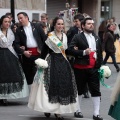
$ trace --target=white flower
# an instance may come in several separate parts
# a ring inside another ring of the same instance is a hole
[[[109,78],[111,75],[111,71],[109,67],[107,66],[102,66],[99,68],[104,70],[104,76],[103,74],[104,78]]]
[[[47,68],[48,66],[48,65],[47,61],[40,58],[39,58],[35,60],[35,64],[39,67],[37,68]]]

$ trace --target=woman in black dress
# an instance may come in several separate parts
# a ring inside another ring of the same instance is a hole
[[[20,65],[18,57],[14,50],[12,46],[14,39],[14,34],[10,28],[10,21],[8,17],[4,15],[4,16],[1,17],[0,22],[0,98],[2,103],[7,104],[7,99],[13,99],[25,97],[28,95],[28,90],[25,77]]]
[[[41,58],[45,58],[45,56],[48,63],[48,68],[44,69],[43,75],[43,79],[41,81],[41,78],[39,76],[39,68],[35,76],[29,100],[29,102],[28,106],[33,109],[37,111],[45,112],[45,115],[49,117],[50,113],[55,113],[56,119],[59,120],[63,120],[63,116],[62,118],[60,114],[69,113],[73,113],[77,110],[78,104],[77,88],[76,86],[74,74],[68,61],[66,57],[65,51],[67,48],[67,39],[66,35],[62,31],[64,27],[64,22],[62,18],[56,17],[53,21],[53,26],[54,30],[50,33],[49,34],[47,40],[45,41],[46,45],[45,45],[41,54]],[[35,82],[38,81],[40,82]],[[47,54],[47,58],[46,56]]]

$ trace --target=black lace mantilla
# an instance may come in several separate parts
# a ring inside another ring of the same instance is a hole
[[[24,75],[20,64],[18,60],[18,58],[16,58],[16,56],[7,49],[0,49],[0,94],[9,94],[17,92],[20,92],[21,91],[23,87],[24,81],[25,76]]]
[[[44,78],[44,85],[46,90],[48,94],[49,102],[52,103],[60,103],[62,105],[66,105],[71,104],[76,102],[77,93],[77,89],[75,81],[75,78],[72,70],[70,65],[66,59],[61,55],[63,54],[60,54],[52,53],[47,59],[49,67],[46,70],[45,68],[44,75],[45,75]]]

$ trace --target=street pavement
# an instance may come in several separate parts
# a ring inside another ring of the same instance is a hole
[[[34,111],[28,108],[27,105],[28,98],[23,98],[25,99],[12,100],[8,100],[8,106],[0,106],[0,120],[55,120],[53,113],[49,119],[47,118],[45,118],[44,114],[36,111]],[[108,67],[109,65],[112,72],[112,73],[111,77],[109,79],[105,79],[105,83],[111,86],[111,88],[110,89],[106,88],[105,87],[101,85],[101,91],[102,95],[101,100],[101,109],[100,111],[101,115],[104,119],[105,120],[113,120],[109,115],[108,117],[108,112],[110,105],[110,99],[111,91],[115,82],[116,79],[119,73],[117,73],[115,68],[113,64],[108,64]],[[91,98],[83,98],[82,101],[81,107],[84,117],[83,119],[75,118],[74,118],[73,114],[65,114],[62,116],[66,119],[64,120],[92,120],[93,110],[93,106]]]

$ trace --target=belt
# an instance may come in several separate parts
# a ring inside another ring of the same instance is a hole
[[[38,48],[36,47],[34,48],[27,48],[27,50],[32,51],[32,55],[40,55],[39,51],[38,53]]]

